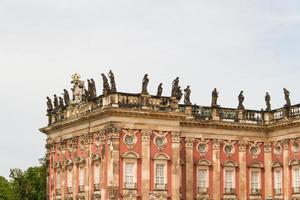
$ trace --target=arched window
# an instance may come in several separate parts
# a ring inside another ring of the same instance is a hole
[[[122,156],[123,158],[123,177],[124,189],[137,189],[137,159],[141,158],[140,157],[137,153],[133,152],[127,152]]]
[[[257,161],[253,161],[248,167],[249,167],[249,172],[250,182],[249,187],[250,185],[250,195],[255,195],[253,196],[261,195],[261,176],[262,178],[261,171],[262,167],[263,169],[263,164]]]
[[[170,160],[169,156],[166,154],[162,153],[158,153],[154,158],[154,189],[157,190],[163,190],[163,191],[167,190],[168,179],[168,175],[167,171],[168,167],[168,160]]]
[[[226,161],[222,164],[223,168],[224,191],[224,195],[231,195],[236,194],[235,188],[236,188],[235,178],[236,176],[236,169],[238,166],[238,165],[235,161],[229,160],[227,161]]]
[[[200,195],[206,194],[208,193],[209,179],[209,167],[212,165],[211,162],[205,159],[200,159],[196,164],[197,182],[197,194]]]
[[[274,188],[274,192],[275,196],[278,195],[282,195],[282,163],[278,162],[280,161],[275,161],[272,163],[273,173],[273,178]]]
[[[300,192],[300,160],[295,159],[291,159],[293,160],[290,160],[289,164],[291,168],[292,172],[292,180],[293,194],[299,194]]]

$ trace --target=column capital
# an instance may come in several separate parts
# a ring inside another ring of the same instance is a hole
[[[246,141],[240,141],[238,142],[239,146],[239,151],[241,152],[245,152],[247,148],[248,142]]]
[[[281,144],[283,148],[283,150],[289,150],[289,140],[287,139],[282,141],[281,140]]]
[[[194,144],[195,139],[191,137],[186,137],[185,140],[185,147],[188,148],[192,148],[193,146],[193,142]]]
[[[180,142],[180,138],[181,134],[180,132],[173,132],[171,133],[172,139],[172,143],[179,143]]]
[[[269,153],[271,152],[272,148],[272,143],[270,142],[264,142],[264,152]]]
[[[212,142],[214,151],[215,150],[220,150],[220,145],[221,141],[218,139],[213,139]]]
[[[152,136],[152,131],[148,130],[143,130],[141,131],[142,137],[142,142],[149,142],[150,140],[151,134]]]

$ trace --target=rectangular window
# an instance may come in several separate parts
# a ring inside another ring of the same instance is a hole
[[[256,189],[260,189],[259,186],[259,171],[251,171],[251,189],[258,190]]]
[[[84,184],[84,167],[80,167],[79,170],[79,186],[83,186]]]
[[[207,174],[208,170],[206,169],[198,169],[198,187],[202,189],[207,188],[208,172]]]
[[[225,188],[230,189],[234,188],[234,184],[233,183],[234,179],[233,175],[234,177],[234,171],[232,170],[225,170]]]
[[[273,189],[281,189],[282,187],[282,175],[281,170],[275,170],[274,173],[274,186],[275,188]]]
[[[293,179],[293,187],[295,188],[299,188],[300,186],[300,169],[298,168],[294,168],[293,171],[294,174]]]
[[[156,184],[161,186],[165,184],[165,165],[163,164],[156,164]]]
[[[100,184],[100,166],[101,165],[98,164],[94,165],[94,184]]]
[[[59,170],[56,174],[56,189],[60,189],[61,185],[61,178]]]
[[[125,164],[125,187],[130,187],[128,188],[134,187],[135,181],[134,183],[134,178],[135,168],[134,170],[135,163],[127,162]]]
[[[72,172],[72,168],[69,168],[67,171],[67,187],[72,187],[72,179],[73,181]]]

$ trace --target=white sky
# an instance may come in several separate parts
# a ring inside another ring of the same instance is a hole
[[[38,163],[38,159],[44,155],[45,136],[37,130],[47,124],[45,97],[60,94],[64,88],[70,88],[70,76],[75,72],[79,72],[84,79],[95,78],[99,95],[102,90],[102,83],[100,74],[111,69],[115,72],[118,90],[125,92],[140,92],[143,73],[150,73],[149,91],[154,94],[160,81],[164,83],[164,94],[169,96],[172,79],[180,75],[182,88],[191,85],[192,93],[192,101],[202,105],[210,105],[211,91],[216,86],[220,92],[219,102],[222,106],[237,107],[237,96],[240,90],[244,90],[246,108],[263,109],[265,90],[271,94],[273,107],[281,107],[284,103],[282,88],[286,87],[290,90],[292,103],[300,103],[300,57],[300,2],[296,0],[283,1],[279,0],[229,0],[225,1],[187,0],[159,0],[116,0],[112,1],[94,0],[0,0],[0,82],[1,86],[0,111],[0,175],[8,177],[10,168],[25,168]]]

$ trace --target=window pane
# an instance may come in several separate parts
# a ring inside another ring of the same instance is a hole
[[[134,183],[134,163],[125,163],[125,180],[126,184],[131,185],[135,184]]]
[[[233,177],[234,179],[233,174],[233,170],[225,170],[225,188],[234,188],[233,183]]]
[[[251,171],[251,188],[254,189],[259,189],[259,172],[257,171]]]
[[[98,164],[97,163],[94,167],[94,184],[99,184],[100,182],[100,165]]]
[[[294,177],[293,181],[294,187],[300,187],[300,172],[299,168],[294,168],[293,172],[294,170]]]
[[[198,187],[202,188],[206,188],[207,186],[207,178],[208,180],[207,170],[205,169],[199,169],[198,172]]]
[[[83,186],[84,184],[84,169],[85,168],[81,167],[79,169],[79,186]]]
[[[72,168],[68,169],[67,174],[67,187],[72,187],[72,178],[73,180],[72,173],[72,169],[70,169]]]
[[[157,164],[156,167],[156,184],[161,185],[165,184],[165,176],[164,178],[165,174],[165,170],[164,172],[165,165],[163,164]]]
[[[281,174],[281,170],[276,170],[274,174],[274,176],[275,184],[274,182],[275,189],[281,189],[282,187],[282,182],[281,184],[282,179]]]
[[[60,187],[61,180],[60,179],[60,172],[57,172],[56,175],[56,188],[59,189]]]

